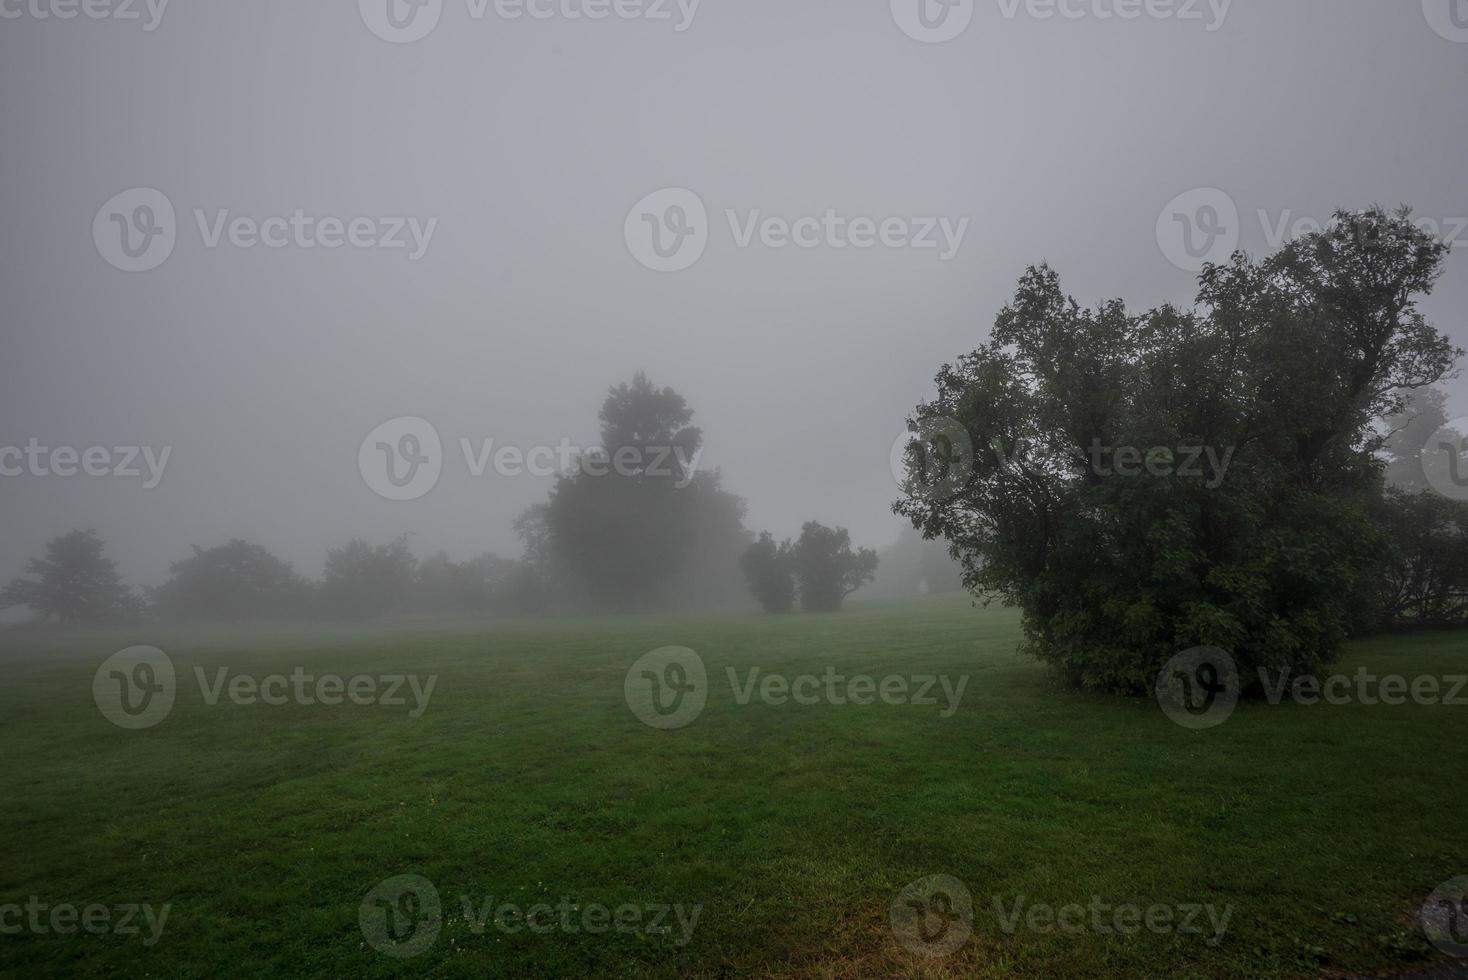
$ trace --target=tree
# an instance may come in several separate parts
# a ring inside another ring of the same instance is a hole
[[[848,530],[841,528],[828,528],[813,520],[802,525],[802,532],[790,553],[795,577],[798,582],[802,608],[807,612],[839,611],[846,597],[874,578],[878,564],[878,556],[874,550],[865,548],[853,551]]]
[[[550,580],[573,601],[615,611],[647,610],[678,605],[714,605],[731,603],[739,591],[737,559],[748,543],[742,500],[722,490],[720,473],[698,471],[703,438],[683,397],[670,388],[658,388],[640,371],[631,382],[612,388],[600,412],[602,447],[586,454],[575,468],[558,479],[543,510],[527,516],[534,546],[546,554]]]
[[[1460,465],[1456,456],[1466,444],[1465,435],[1449,426],[1446,391],[1432,387],[1408,392],[1405,405],[1386,419],[1385,426],[1387,432],[1382,447],[1387,463],[1385,478],[1389,485],[1411,492],[1419,492],[1438,487],[1461,485],[1468,477],[1459,474]]]
[[[62,624],[93,624],[123,621],[135,618],[141,613],[141,602],[131,589],[122,582],[114,562],[104,556],[105,545],[95,530],[76,530],[48,541],[45,558],[31,558],[26,567],[27,577],[17,577],[0,592],[0,608],[26,607],[40,614],[43,620],[55,619]]]
[[[1368,510],[1380,493],[1379,423],[1404,406],[1404,394],[1447,376],[1460,352],[1426,321],[1415,306],[1439,273],[1448,248],[1413,226],[1407,211],[1339,212],[1330,228],[1295,240],[1263,262],[1242,254],[1202,272],[1196,310],[1161,308],[1133,315],[1118,300],[1085,311],[1061,291],[1057,275],[1046,266],[1028,270],[985,345],[938,372],[936,400],[919,405],[909,427],[919,436],[908,457],[909,495],[893,506],[928,536],[945,536],[963,563],[967,586],[1022,607],[1029,650],[1078,685],[1144,692],[1170,657],[1190,647],[1210,644],[1231,651],[1244,678],[1257,678],[1257,667],[1312,674],[1333,660],[1352,622],[1351,603],[1380,571],[1389,544]],[[936,485],[929,475],[936,458],[945,481]]]
[[[1379,597],[1368,606],[1379,618],[1376,625],[1394,629],[1458,626],[1468,623],[1468,502],[1452,500],[1430,491],[1412,492],[1389,488],[1378,510],[1379,518],[1391,542],[1391,556],[1379,588]]]
[[[750,590],[766,613],[783,614],[793,611],[796,593],[790,540],[777,543],[769,532],[763,532],[757,541],[750,545],[740,559],[740,566]]]
[[[150,593],[154,606],[161,615],[189,619],[233,620],[294,617],[302,614],[307,603],[307,585],[288,564],[275,556],[262,546],[233,538],[227,543],[207,550],[194,546],[192,556],[174,563],[170,566],[170,579]]]
[[[409,550],[405,535],[388,544],[375,546],[356,538],[344,546],[328,551],[321,589],[325,607],[332,613],[353,618],[366,618],[399,612],[409,605],[417,562]]]

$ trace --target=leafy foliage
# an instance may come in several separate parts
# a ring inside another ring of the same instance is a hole
[[[790,559],[799,590],[802,609],[808,612],[838,611],[846,597],[874,578],[878,564],[878,555],[870,548],[852,549],[849,532],[844,528],[830,528],[811,520],[803,525],[801,534],[790,551]]]
[[[1028,270],[985,345],[938,372],[936,400],[919,405],[909,427],[920,434],[957,427],[960,437],[916,443],[908,452],[909,496],[893,506],[928,537],[946,537],[961,560],[968,586],[1022,607],[1030,651],[1080,685],[1128,691],[1146,690],[1164,662],[1184,648],[1207,644],[1231,650],[1246,678],[1259,666],[1310,674],[1333,660],[1350,627],[1352,598],[1371,585],[1387,555],[1387,538],[1368,512],[1380,493],[1377,422],[1404,406],[1404,392],[1436,383],[1460,354],[1416,309],[1439,273],[1447,248],[1412,225],[1407,212],[1340,212],[1332,225],[1259,262],[1239,253],[1228,264],[1204,268],[1194,311],[1165,306],[1135,315],[1116,300],[1085,310],[1062,292],[1057,274],[1045,266]],[[1180,465],[1197,448],[1227,462],[1219,479],[1207,479]],[[1098,446],[1146,460],[1138,469],[1098,464]],[[963,478],[926,494],[934,463]]]
[[[95,530],[76,530],[48,541],[45,558],[30,558],[26,568],[29,577],[17,577],[0,591],[0,608],[27,607],[39,614],[43,620],[54,619],[63,624],[93,624],[125,621],[138,617],[142,611],[142,602],[121,580],[113,561],[104,556],[104,543]]]
[[[149,593],[156,611],[162,616],[178,619],[232,620],[293,617],[301,615],[309,605],[309,587],[288,564],[275,556],[262,546],[234,538],[226,544],[205,550],[194,545],[192,557],[171,564],[170,579]]]
[[[792,548],[789,540],[777,543],[769,532],[763,532],[740,558],[740,565],[750,590],[766,613],[783,614],[791,612],[795,607],[796,589],[791,552]]]

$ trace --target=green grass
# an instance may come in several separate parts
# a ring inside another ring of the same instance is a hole
[[[295,637],[202,638],[169,631],[6,645],[0,707],[0,902],[172,904],[161,940],[87,935],[0,935],[3,976],[992,976],[1302,976],[1422,970],[1434,964],[1412,916],[1436,885],[1468,871],[1463,802],[1468,799],[1468,707],[1243,704],[1221,728],[1194,732],[1171,724],[1154,703],[1073,692],[1018,652],[1018,616],[951,598],[862,605],[836,616],[651,618]],[[191,675],[196,664],[247,673],[438,674],[429,709],[416,721],[402,707],[205,705]],[[960,710],[945,720],[936,706],[736,704],[724,667],[767,672],[969,675]],[[1232,904],[1230,929],[1216,947],[1193,935],[1004,932],[994,908],[1026,903]],[[668,936],[473,931],[459,897],[480,902],[702,905],[691,942]],[[104,657],[134,642],[163,646],[180,670],[178,705],[159,726],[131,733],[108,724],[92,702],[91,676]],[[709,705],[689,728],[659,732],[640,723],[623,700],[623,676],[636,658],[666,644],[693,647],[709,666]],[[935,873],[958,877],[974,896],[973,938],[950,958],[925,961],[902,948],[888,924],[892,900],[907,883]],[[443,931],[416,959],[394,960],[368,946],[358,925],[358,905],[379,880],[406,873],[426,876],[443,896]],[[1468,673],[1468,634],[1433,634],[1353,643],[1339,669],[1439,676]]]

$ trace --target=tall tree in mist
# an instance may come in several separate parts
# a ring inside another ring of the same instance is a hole
[[[540,516],[552,578],[576,600],[593,607],[624,611],[668,606],[727,605],[739,591],[737,560],[747,543],[743,500],[722,490],[720,474],[699,469],[703,439],[685,399],[670,387],[658,388],[640,371],[632,381],[612,388],[600,412],[601,447],[580,460],[574,471],[560,476]]]
[[[131,589],[123,583],[113,561],[104,555],[105,545],[95,530],[77,530],[48,541],[45,557],[31,558],[26,567],[27,576],[16,578],[0,591],[0,608],[28,607],[47,621],[54,619],[62,624],[96,624],[131,619],[141,611],[141,603]]]
[[[1202,273],[1196,308],[1129,313],[1119,300],[1082,310],[1046,266],[1028,270],[985,345],[938,372],[936,400],[919,405],[909,425],[921,438],[909,453],[910,493],[894,506],[928,536],[945,536],[962,554],[967,585],[1022,607],[1031,651],[1078,684],[1133,691],[1146,689],[1169,658],[1192,645],[1216,645],[1232,652],[1245,679],[1258,678],[1257,667],[1312,673],[1333,660],[1351,624],[1351,606],[1380,576],[1387,541],[1367,512],[1381,492],[1379,424],[1404,406],[1404,392],[1438,382],[1461,354],[1418,311],[1449,250],[1413,225],[1406,211],[1341,212],[1331,227],[1295,240],[1262,262],[1241,254]],[[935,455],[962,478],[936,488],[924,477]],[[920,442],[936,430],[962,433],[938,446]]]

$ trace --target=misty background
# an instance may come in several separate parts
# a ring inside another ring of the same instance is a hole
[[[416,554],[519,554],[512,520],[549,491],[550,478],[469,475],[457,440],[516,446],[594,445],[606,390],[640,370],[686,397],[707,448],[701,463],[748,503],[747,527],[789,537],[809,518],[849,528],[855,542],[880,548],[899,536],[889,453],[940,364],[978,345],[1027,264],[1049,261],[1082,305],[1116,295],[1134,309],[1192,301],[1196,279],[1163,256],[1154,229],[1163,206],[1189,188],[1220,187],[1239,205],[1243,248],[1271,252],[1257,214],[1327,219],[1334,208],[1405,203],[1437,221],[1468,214],[1468,49],[1433,32],[1418,2],[1237,0],[1216,32],[1197,21],[1005,18],[997,2],[977,3],[970,29],[948,44],[919,44],[897,28],[887,2],[703,0],[688,31],[669,21],[474,20],[453,0],[430,37],[399,46],[372,35],[353,2],[273,3],[170,5],[156,32],[135,21],[0,19],[0,207],[5,356],[0,361],[0,445],[173,447],[161,485],[145,491],[141,479],[0,477],[0,581],[70,528],[97,527],[127,582],[153,586],[191,549],[245,537],[315,576],[328,549],[355,537],[384,543],[406,533]],[[735,247],[724,209],[794,218],[834,208],[844,216],[970,219],[961,252],[947,263],[933,250]],[[204,248],[193,209],[262,218],[278,215],[439,219],[428,253],[414,263],[405,250]],[[663,187],[689,187],[706,202],[713,225],[708,252],[689,270],[661,275],[638,264],[623,239],[624,219],[638,200]],[[178,209],[179,243],[160,269],[128,275],[103,262],[92,242],[92,218],[109,197],[131,187],[157,187]],[[444,472],[432,494],[401,503],[375,495],[358,470],[358,449],[370,430],[399,415],[429,419],[444,439]],[[1468,346],[1468,252],[1459,246],[1423,312],[1459,345]],[[1449,383],[1452,414],[1468,416],[1468,385]]]

